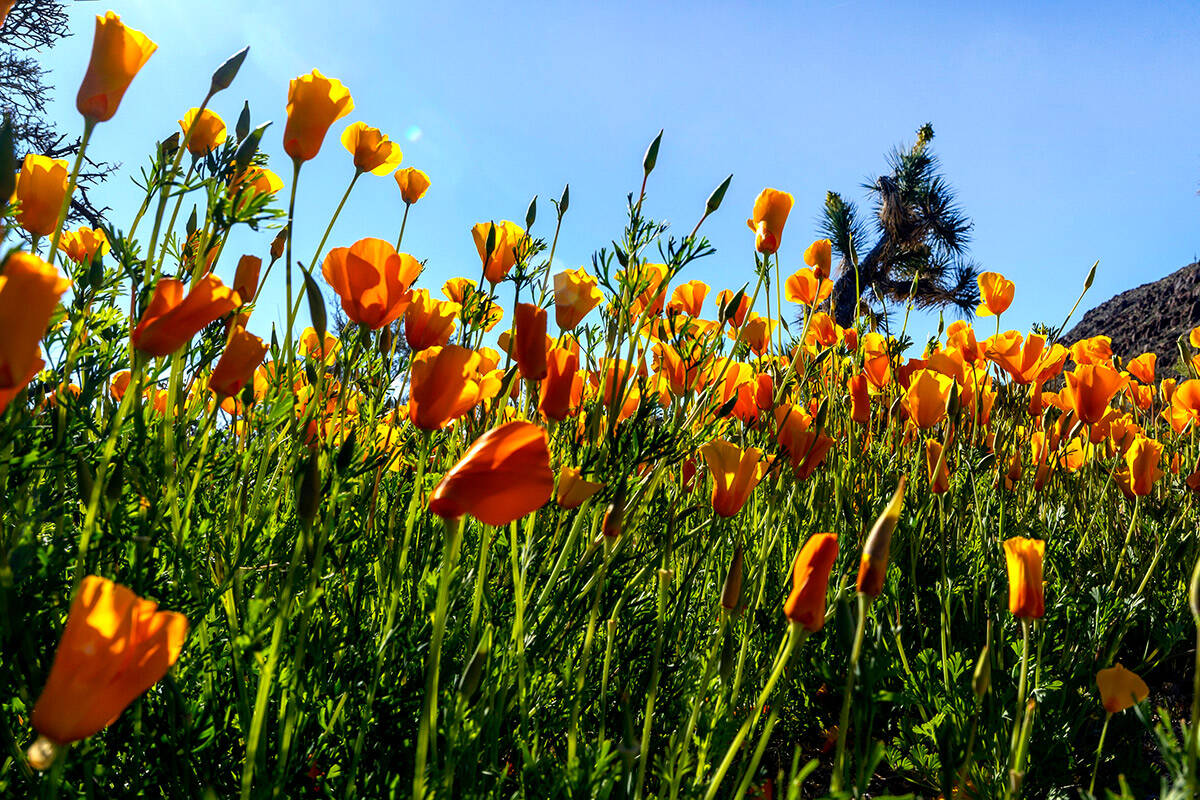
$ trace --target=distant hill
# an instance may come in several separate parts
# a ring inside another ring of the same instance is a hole
[[[1087,312],[1078,323],[1062,337],[1061,341],[1068,345],[1082,339],[1101,334],[1111,336],[1113,352],[1127,361],[1144,352],[1154,352],[1158,355],[1157,372],[1159,377],[1173,377],[1172,367],[1178,360],[1176,341],[1200,323],[1200,261],[1182,268],[1160,280],[1142,285],[1117,295]]]

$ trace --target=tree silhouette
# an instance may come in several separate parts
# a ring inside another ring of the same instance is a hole
[[[854,203],[845,201],[839,193],[828,192],[821,227],[840,259],[840,271],[831,296],[837,322],[844,327],[852,324],[860,296],[866,301],[866,310],[871,311],[870,301],[876,297],[884,303],[912,301],[920,308],[954,307],[965,314],[973,311],[979,301],[976,266],[964,258],[972,224],[955,203],[953,191],[939,172],[940,164],[928,145],[934,136],[932,125],[927,123],[918,130],[916,142],[909,149],[895,148],[888,156],[889,173],[863,185],[873,199],[873,225],[864,222]],[[861,249],[873,234],[875,243],[860,257]]]
[[[70,34],[65,3],[60,0],[17,0],[0,29],[0,115],[7,116],[11,125],[18,163],[27,152],[70,160],[78,153],[80,137],[60,133],[52,122],[46,119],[47,106],[54,88],[50,82],[50,71],[39,62],[39,56]],[[86,220],[93,228],[100,224],[105,209],[97,209],[89,199],[88,190],[93,188],[119,165],[85,158],[68,217],[68,221]]]

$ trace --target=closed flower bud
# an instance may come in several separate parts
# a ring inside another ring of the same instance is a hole
[[[735,548],[724,582],[721,595],[721,606],[727,611],[732,611],[736,609],[740,598],[743,580],[743,549],[739,543]]]
[[[972,683],[972,687],[973,691],[977,697],[982,698],[990,689],[991,678],[990,645],[985,645],[980,655],[973,674]]]
[[[317,456],[313,456],[303,465],[300,482],[297,492],[297,514],[304,523],[309,524],[315,519],[320,502],[321,480],[321,474]]]
[[[609,539],[617,539],[622,533],[625,509],[625,484],[622,483],[617,492],[606,508],[602,526],[603,535]]]
[[[901,476],[898,486],[888,504],[877,519],[865,542],[857,579],[857,591],[873,598],[880,594],[885,580],[892,536],[897,526],[902,507],[905,484],[905,477]]]
[[[487,661],[491,642],[491,630],[489,629],[481,640],[467,664],[458,682],[458,692],[469,705],[474,699],[480,686],[484,667]]]

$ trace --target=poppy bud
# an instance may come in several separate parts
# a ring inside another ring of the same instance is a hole
[[[644,156],[643,163],[644,173],[647,177],[655,167],[663,133],[661,129],[659,133],[649,146]]]
[[[621,535],[623,526],[625,493],[625,484],[622,482],[616,494],[607,506],[603,520],[602,530],[604,536],[610,539],[616,539]]]
[[[721,594],[721,606],[727,611],[733,611],[737,607],[741,594],[743,579],[743,550],[740,544],[735,547],[734,554],[726,575]]]
[[[108,502],[115,503],[120,500],[124,477],[124,460],[118,457],[112,463],[110,474],[107,476],[105,489]]]
[[[718,674],[722,683],[727,683],[732,675],[735,664],[736,651],[734,647],[734,640],[731,635],[726,634],[723,640],[718,670]]]
[[[458,692],[469,705],[473,700],[480,686],[483,670],[489,653],[491,641],[491,629],[489,628],[477,646],[471,658],[466,665],[458,683]]]
[[[238,119],[235,126],[235,134],[239,142],[245,139],[249,133],[251,121],[249,104],[247,99],[244,103],[243,108],[239,115]]]
[[[569,205],[569,184],[566,184],[557,206],[557,213],[560,220],[565,214]]]
[[[76,475],[80,501],[86,505],[89,504],[94,488],[94,478],[90,469],[87,464],[81,456],[77,456],[76,463]]]
[[[277,234],[273,240],[270,249],[270,255],[273,262],[283,256],[287,240],[289,227],[285,225]]]
[[[536,219],[537,209],[536,205],[537,195],[535,195],[531,200],[529,206],[528,204],[525,220],[525,226],[527,231],[531,229]]]
[[[299,517],[306,525],[310,525],[316,516],[320,500],[321,480],[320,470],[317,457],[313,456],[302,467],[301,479],[297,492],[297,513]]]
[[[0,129],[0,209],[6,206],[15,190],[17,169],[15,157],[15,151],[12,127],[11,123],[6,115]]]
[[[248,45],[227,59],[213,74],[210,93],[214,94],[219,91],[228,88],[236,77],[249,49]]]
[[[343,472],[350,466],[353,461],[356,443],[356,432],[352,429],[349,435],[342,444],[340,448],[335,460],[335,465],[338,472]]]
[[[733,175],[731,174],[712,192],[706,202],[705,209],[705,216],[709,215],[718,210],[730,185]]]
[[[888,504],[877,519],[864,545],[857,581],[857,591],[873,598],[881,593],[886,574],[892,536],[897,526],[902,506],[905,483],[905,477],[901,476],[898,486]]]
[[[985,645],[981,653],[973,674],[972,683],[972,689],[977,697],[982,698],[990,689],[991,676],[990,653],[990,645]]]

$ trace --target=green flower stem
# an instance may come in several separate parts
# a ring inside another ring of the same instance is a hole
[[[68,216],[72,197],[77,184],[78,177],[85,155],[86,150],[96,123],[93,119],[85,116],[84,127],[79,148],[69,178],[61,209],[59,213],[55,229],[50,241],[47,261],[50,265],[54,265],[57,255],[59,241]]]
[[[858,617],[853,646],[848,667],[842,707],[839,719],[838,738],[831,782],[831,792],[836,793],[842,790],[844,769],[845,747],[849,724],[849,716],[853,690],[863,644],[869,597],[860,591],[857,595]]]
[[[1088,791],[1089,794],[1094,794],[1096,778],[1105,740],[1107,729],[1113,713],[1109,712],[1106,715],[1102,728],[1096,752],[1095,760]]]
[[[421,800],[425,797],[426,767],[430,751],[436,756],[436,744],[432,741],[436,737],[439,675],[442,645],[445,632],[449,593],[449,586],[457,566],[462,538],[462,518],[444,520],[444,531],[442,565],[439,573],[437,597],[433,622],[433,635],[427,656],[426,671],[425,700],[418,731],[416,756],[413,781],[413,800]]]
[[[712,800],[718,795],[723,779],[747,735],[760,718],[762,711],[796,646],[804,641],[809,634],[805,629],[794,622],[790,624],[782,651],[777,656],[774,666],[766,684],[757,699],[753,715],[749,715],[735,736],[711,781],[704,800]]]

